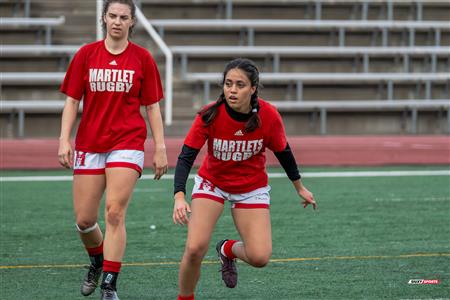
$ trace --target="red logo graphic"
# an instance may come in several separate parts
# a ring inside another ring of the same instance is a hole
[[[77,151],[76,150],[75,165],[78,166],[85,166],[85,162],[86,154],[85,152]]]
[[[439,284],[440,282],[440,281],[436,279],[430,280],[428,280],[424,279],[422,284]]]
[[[215,188],[215,186],[211,183],[205,180],[203,180],[200,185],[199,188],[201,190],[206,191],[210,191],[214,192]]]

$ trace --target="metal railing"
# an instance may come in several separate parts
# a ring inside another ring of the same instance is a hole
[[[0,45],[0,52],[3,57],[16,57],[55,56],[72,56],[78,51],[81,46],[79,45],[20,45]]]
[[[303,93],[304,85],[331,84],[342,84],[351,85],[366,84],[377,85],[381,87],[386,86],[386,98],[389,100],[394,100],[394,84],[415,84],[424,86],[424,99],[431,99],[433,85],[438,84],[446,85],[446,97],[449,96],[450,73],[352,73],[284,73],[260,73],[260,80],[262,84],[279,85],[285,85],[289,87],[296,86],[296,94],[295,98],[298,102],[303,100]],[[5,86],[44,85],[55,85],[59,84],[63,81],[65,72],[0,72],[0,87]],[[210,99],[210,92],[211,86],[215,84],[219,85],[222,73],[188,73],[183,77],[183,81],[190,84],[203,84],[203,89],[204,103],[208,103]],[[172,101],[166,100],[166,108],[170,109],[170,114],[166,113],[166,121],[169,116],[172,122]],[[171,81],[169,88],[166,81],[166,88],[172,90]],[[171,122],[167,122],[166,125],[171,125]],[[172,72],[167,72],[172,76]],[[172,98],[172,94],[167,93]]]
[[[371,8],[375,7],[379,19],[391,20],[395,19],[395,9],[408,7],[409,11],[408,19],[420,21],[423,20],[423,13],[424,7],[435,5],[443,5],[448,4],[448,0],[291,0],[287,1],[273,0],[264,0],[260,1],[252,0],[135,0],[136,2],[144,4],[166,4],[175,5],[179,4],[184,5],[188,4],[195,5],[202,4],[217,5],[217,15],[221,16],[225,19],[233,19],[234,9],[239,10],[239,5],[252,5],[259,8],[266,5],[293,6],[304,8],[304,18],[319,20],[325,19],[323,12],[329,5],[343,5],[352,6],[352,12],[347,17],[353,19],[368,20],[371,13]]]
[[[273,32],[286,30],[291,31],[327,31],[333,34],[337,32],[338,36],[338,43],[339,47],[344,47],[346,42],[346,31],[369,31],[373,33],[381,32],[381,42],[382,46],[388,46],[389,42],[389,35],[391,31],[409,32],[408,42],[409,46],[415,46],[416,31],[434,32],[434,45],[438,47],[441,43],[441,31],[446,31],[450,30],[450,22],[444,21],[408,21],[386,20],[369,20],[365,21],[345,20],[311,20],[289,19],[181,19],[156,19],[151,22],[158,30],[162,37],[167,30],[177,30],[181,31],[185,30],[208,31],[214,30],[246,32],[248,46],[253,46],[255,43],[255,31],[269,31]],[[239,42],[241,44],[245,43],[242,37]]]
[[[324,135],[327,134],[327,121],[329,112],[359,112],[363,111],[370,112],[382,111],[397,112],[410,112],[411,124],[408,132],[412,134],[417,134],[419,111],[437,111],[443,113],[446,111],[447,125],[446,131],[450,135],[450,100],[444,99],[436,99],[428,100],[401,100],[395,101],[377,100],[373,101],[363,100],[347,100],[325,101],[270,101],[281,112],[307,112],[319,115],[320,127],[320,134]],[[60,113],[63,109],[65,101],[57,100],[42,100],[40,101],[26,100],[19,101],[15,100],[2,100],[0,103],[0,112],[11,114],[10,120],[14,120],[16,114],[17,116],[17,137],[25,137],[25,114]]]
[[[65,23],[65,16],[61,16],[57,18],[27,18],[29,17],[23,18],[1,18],[0,27],[1,29],[8,28],[13,28],[34,27],[40,27],[44,28],[45,34],[45,45],[52,45],[52,27],[61,25]]]
[[[430,57],[430,72],[437,72],[437,56],[447,58],[448,67],[450,70],[450,47],[423,46],[415,47],[344,47],[314,46],[171,46],[172,54],[181,56],[181,75],[188,73],[188,57],[216,57],[235,56],[240,55],[254,57],[256,56],[261,57],[272,56],[272,68],[273,72],[280,72],[280,57],[353,57],[358,60],[362,59],[363,65],[363,72],[369,73],[370,57],[383,57],[388,56],[401,57],[403,61],[403,72],[410,72],[410,57],[415,56]]]
[[[408,131],[411,134],[416,134],[418,131],[418,119],[419,111],[439,111],[443,112],[447,111],[446,115],[447,121],[447,134],[450,134],[450,100],[444,99],[436,99],[430,100],[407,100],[387,101],[383,100],[373,101],[368,100],[328,101],[305,101],[301,102],[295,101],[269,101],[281,112],[307,112],[318,113],[320,122],[320,134],[323,135],[327,134],[327,121],[329,112],[374,112],[378,111],[383,112],[390,111],[409,112],[411,117],[410,127]]]
[[[323,19],[322,8],[323,5],[332,4],[332,5],[339,4],[351,4],[354,6],[354,10],[360,10],[361,20],[368,20],[369,10],[369,6],[381,6],[381,10],[385,11],[386,19],[389,20],[394,20],[394,5],[408,5],[415,6],[415,20],[420,21],[423,19],[423,6],[426,4],[435,4],[448,3],[447,0],[418,0],[414,1],[390,0],[381,1],[359,0],[317,0],[315,1],[291,1],[292,4],[299,3],[306,5],[313,11],[313,17],[317,20]],[[242,1],[225,0],[224,7],[225,5],[225,19],[233,19],[233,2],[238,3]],[[278,4],[282,1],[270,1],[269,2]]]
[[[157,44],[164,54],[166,58],[165,71],[165,111],[164,109],[165,124],[169,127],[172,123],[172,118],[173,86],[173,56],[171,51],[169,48],[151,25],[138,7],[136,7],[136,13],[138,21],[142,24],[145,29]]]
[[[450,73],[260,73],[260,82],[275,85],[283,85],[296,84],[296,101],[303,101],[303,90],[304,84],[379,84],[386,83],[386,96],[388,100],[394,100],[394,83],[413,83],[425,85],[425,93],[424,98],[431,99],[432,89],[432,84],[439,83],[448,84],[450,80]],[[184,76],[184,81],[193,84],[203,84],[203,89],[204,103],[210,102],[210,90],[212,84],[219,84],[222,74],[220,73],[189,73]]]

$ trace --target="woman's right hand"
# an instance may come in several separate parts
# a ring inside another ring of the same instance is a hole
[[[185,199],[184,194],[183,192],[177,192],[179,193],[175,194],[175,199],[173,213],[173,220],[174,224],[186,225],[189,221],[189,213],[191,213],[190,205],[188,203]]]
[[[59,163],[64,167],[70,169],[73,165],[73,151],[69,140],[60,140],[59,144],[58,155]]]

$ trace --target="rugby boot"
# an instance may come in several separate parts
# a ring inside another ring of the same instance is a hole
[[[222,279],[225,284],[228,288],[234,288],[237,284],[237,274],[236,261],[235,259],[231,259],[227,257],[221,253],[221,249],[222,245],[227,241],[226,239],[218,242],[216,246],[216,250],[221,264],[221,268],[220,270],[222,277]]]
[[[113,286],[110,284],[102,284],[101,289],[101,300],[119,300],[117,293]]]
[[[81,294],[84,296],[88,296],[94,292],[98,285],[99,279],[101,275],[102,271],[102,268],[95,268],[92,264],[88,267],[88,271],[87,274],[86,274],[81,286]]]

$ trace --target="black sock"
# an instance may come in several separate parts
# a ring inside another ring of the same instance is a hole
[[[103,253],[100,254],[89,256],[91,264],[97,269],[102,267],[103,265]]]
[[[115,272],[104,272],[101,286],[102,288],[107,285],[111,285],[115,291],[116,289],[116,283],[119,273]]]

